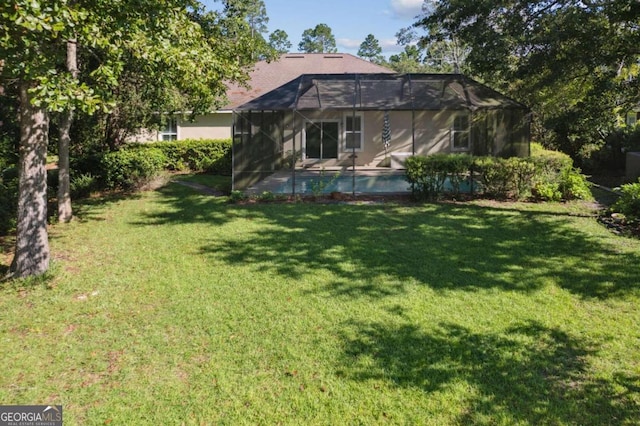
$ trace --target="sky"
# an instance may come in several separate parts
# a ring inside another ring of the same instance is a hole
[[[265,4],[269,21],[267,26],[270,33],[277,29],[284,30],[288,35],[289,39],[292,44],[291,51],[298,52],[298,45],[304,30],[312,28],[321,23],[327,24],[331,28],[336,40],[338,52],[343,53],[350,53],[356,55],[360,45],[369,34],[373,34],[378,40],[383,50],[383,55],[388,56],[404,50],[402,46],[397,46],[395,34],[401,29],[410,26],[415,20],[416,15],[420,13],[423,0],[263,0]],[[207,7],[214,8],[216,4],[214,0],[201,0]]]

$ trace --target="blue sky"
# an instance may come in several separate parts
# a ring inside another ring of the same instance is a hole
[[[321,23],[327,24],[331,28],[336,40],[337,47],[339,52],[356,54],[360,45],[368,34],[372,34],[379,40],[385,57],[398,52],[403,48],[396,45],[395,35],[399,30],[412,24],[415,20],[415,16],[420,13],[423,0],[264,0],[269,20],[268,26],[269,32],[279,29],[286,31],[292,44],[292,51],[297,52],[302,33],[305,29],[312,28]],[[214,0],[201,1],[206,5],[210,7],[215,4]]]

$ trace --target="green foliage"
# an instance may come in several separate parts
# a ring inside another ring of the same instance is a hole
[[[292,45],[288,38],[288,34],[283,30],[277,29],[269,35],[269,46],[273,49],[279,53],[284,54],[289,52]]]
[[[575,199],[588,200],[593,198],[590,188],[590,184],[584,175],[580,173],[580,169],[568,168],[563,170],[560,176],[559,187],[559,191],[561,192],[563,200],[570,200]]]
[[[106,154],[102,160],[102,171],[106,187],[112,189],[117,189],[130,190],[137,189],[144,185],[159,174],[168,160],[161,149],[153,148],[143,150],[133,149],[124,149]]]
[[[512,174],[512,169],[506,166],[506,160],[501,158],[489,157],[479,157],[474,160],[474,170],[478,172],[482,189],[484,193],[490,196],[503,199],[510,197],[515,189],[515,178]]]
[[[612,211],[623,213],[628,220],[640,220],[640,179],[638,182],[634,183],[625,184],[620,187],[621,197],[613,204]]]
[[[382,49],[380,46],[378,41],[373,34],[369,34],[366,38],[360,45],[357,55],[370,61],[370,62],[379,63],[383,62]]]
[[[480,179],[485,193],[500,198],[506,198],[525,199],[533,195],[538,200],[553,201],[580,199],[591,199],[591,193],[585,176],[581,174],[579,169],[573,168],[571,159],[565,154],[549,152],[545,150],[545,152],[536,152],[535,156],[528,158],[513,157],[508,159],[484,157],[475,160],[476,168],[480,174]]]
[[[71,194],[74,199],[88,197],[92,192],[98,188],[98,182],[95,176],[90,173],[85,173],[71,178],[70,186]]]
[[[319,197],[325,193],[325,189],[333,183],[334,183],[336,179],[340,176],[340,172],[336,172],[333,176],[327,177],[324,168],[320,172],[320,177],[317,179],[311,179],[310,184],[311,190],[314,197]]]
[[[130,149],[143,150],[153,150],[157,149],[163,152],[166,158],[164,168],[171,170],[190,170],[196,172],[208,172],[214,174],[231,175],[231,139],[202,139],[196,140],[187,139],[176,141],[166,141],[133,145]]]
[[[0,235],[5,235],[15,227],[18,196],[18,172],[17,167],[13,166],[0,171]]]
[[[533,189],[533,193],[536,198],[541,200],[548,201],[560,201],[562,198],[562,193],[559,188],[559,184],[556,182],[539,182]]]
[[[236,190],[232,190],[229,196],[229,201],[233,203],[235,203],[249,199],[246,193],[242,191]]]
[[[413,27],[424,30],[420,45],[427,45],[445,40],[458,40],[469,49],[466,62],[473,73],[517,99],[521,99],[535,111],[534,130],[545,145],[559,149],[576,159],[583,145],[602,145],[608,134],[615,131],[618,111],[621,104],[628,107],[637,105],[640,100],[638,63],[640,56],[637,46],[637,24],[640,14],[639,2],[632,0],[583,2],[578,0],[555,2],[545,0],[443,0],[430,2],[431,8],[419,18]]]
[[[336,53],[337,51],[335,38],[330,27],[325,24],[318,24],[315,28],[304,30],[301,41],[298,46],[299,51],[307,53]]]
[[[454,194],[459,193],[460,184],[467,176],[473,159],[470,156],[458,154],[435,154],[428,156],[412,156],[408,158],[405,163],[406,171],[406,179],[412,186],[412,192],[414,197],[420,199],[436,199],[440,197],[445,188],[445,184],[448,180]]]

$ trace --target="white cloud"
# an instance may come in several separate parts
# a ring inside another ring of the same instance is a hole
[[[385,39],[380,41],[380,45],[382,48],[384,53],[395,52],[400,52],[404,50],[404,47],[397,44],[397,40],[395,38],[393,39]]]
[[[337,38],[336,40],[336,44],[341,47],[343,47],[347,49],[357,49],[363,41],[364,40],[360,40],[345,38]]]
[[[411,20],[421,13],[422,10],[423,0],[391,0],[391,8],[394,17],[401,19]]]

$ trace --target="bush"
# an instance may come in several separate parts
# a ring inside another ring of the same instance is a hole
[[[412,186],[413,197],[420,199],[436,199],[444,192],[447,181],[450,183],[452,192],[456,194],[459,192],[461,182],[465,179],[469,172],[472,162],[472,158],[466,155],[454,154],[435,154],[428,156],[414,156],[407,158],[405,163],[406,171],[406,179]]]
[[[190,170],[196,172],[206,172],[223,175],[231,175],[232,171],[231,148],[231,139],[206,139],[196,140],[189,139],[177,141],[166,141],[131,145],[130,149],[146,150],[151,149],[159,149],[164,153],[166,160],[164,164],[164,168],[170,170]]]
[[[103,176],[107,188],[113,189],[117,188],[127,190],[136,189],[141,187],[159,174],[162,170],[167,161],[165,154],[159,149],[149,148],[144,150],[130,149],[124,149],[106,154],[103,158],[101,163]]]
[[[611,209],[615,212],[619,212],[625,215],[628,220],[640,220],[640,178],[639,181],[635,183],[624,184],[620,187],[621,195],[619,199],[614,203]]]
[[[559,185],[559,191],[561,192],[563,200],[570,200],[574,199],[587,200],[594,199],[590,189],[590,184],[584,175],[580,173],[580,169],[570,168],[565,170],[561,173]]]
[[[473,166],[475,171],[479,172],[480,176],[480,181],[483,192],[488,195],[498,198],[508,198],[513,191],[514,181],[511,171],[506,165],[506,160],[501,158],[489,157],[479,157],[474,160]]]
[[[88,197],[94,189],[98,189],[97,180],[91,173],[86,173],[71,178],[70,186],[71,196],[73,198],[81,198]]]

